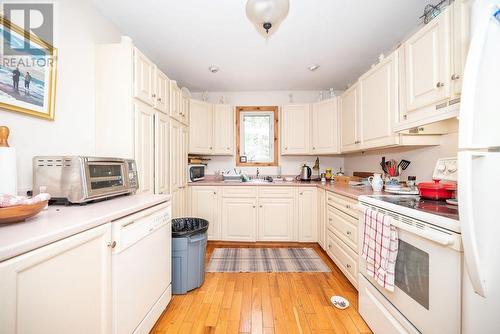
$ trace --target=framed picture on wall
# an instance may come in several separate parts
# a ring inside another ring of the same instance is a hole
[[[0,17],[1,58],[0,67],[0,109],[22,113],[50,120],[54,120],[54,112],[56,77],[57,50],[51,45],[32,33],[24,30],[12,23],[4,17]]]

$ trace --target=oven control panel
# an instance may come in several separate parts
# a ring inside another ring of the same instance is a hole
[[[451,158],[444,158],[438,159],[433,175],[433,179],[457,182],[457,160],[456,156]]]

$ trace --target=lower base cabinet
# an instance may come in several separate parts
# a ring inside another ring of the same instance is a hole
[[[295,211],[294,198],[259,198],[258,233],[258,241],[293,241],[294,213]]]
[[[203,187],[189,187],[190,216],[205,219],[209,222],[208,235],[208,240],[221,240],[221,235],[220,226],[219,222],[220,218],[219,209],[219,187],[201,186]]]
[[[171,194],[172,198],[172,218],[179,218],[186,217],[188,214],[188,188],[186,187],[180,187],[179,189],[173,190]]]
[[[108,245],[111,241],[111,224],[106,224],[24,254],[0,263],[0,298],[2,306],[0,308],[0,333],[111,333],[111,250]]]
[[[299,242],[317,242],[317,238],[318,224],[317,216],[318,212],[317,207],[317,187],[298,187],[298,230]]]
[[[256,241],[257,223],[257,198],[252,198],[224,197],[222,200],[222,212],[221,216],[222,232],[222,240],[227,241],[242,241],[251,242]]]

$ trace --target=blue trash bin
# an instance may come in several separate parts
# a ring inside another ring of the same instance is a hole
[[[207,232],[209,224],[208,220],[197,218],[177,218],[172,220],[172,294],[184,294],[191,290],[199,287],[203,284],[205,276],[205,259],[207,240]]]

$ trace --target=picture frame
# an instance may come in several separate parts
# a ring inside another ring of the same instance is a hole
[[[19,27],[0,15],[0,34],[2,50],[0,65],[0,108],[6,110],[20,113],[48,120],[54,120],[54,114],[57,68],[57,49],[34,34]],[[31,48],[27,51],[14,49],[15,52],[6,52],[7,44],[23,45],[27,39]]]

